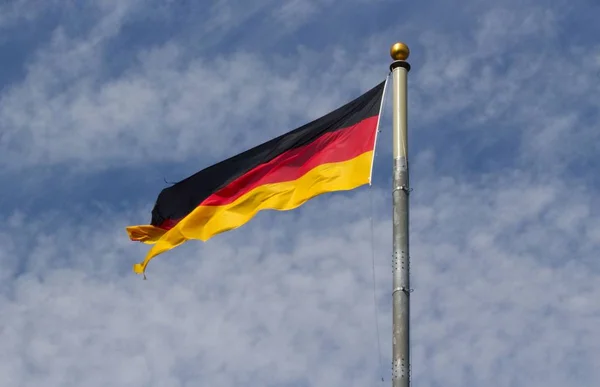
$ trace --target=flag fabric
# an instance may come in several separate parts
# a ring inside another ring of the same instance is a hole
[[[343,106],[307,124],[230,158],[206,168],[183,180],[161,191],[154,206],[150,224],[126,227],[130,239],[153,245],[143,261],[134,265],[134,273],[143,274],[149,261],[154,257],[192,239],[205,241],[220,233],[240,227],[250,220],[261,210],[290,210],[298,207],[308,200],[326,192],[349,190],[370,183],[375,146],[386,80]]]

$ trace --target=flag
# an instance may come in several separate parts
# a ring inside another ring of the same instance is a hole
[[[383,81],[375,87],[343,106],[307,124],[223,161],[208,167],[161,191],[154,206],[150,224],[126,227],[130,239],[153,245],[143,261],[134,265],[134,272],[144,274],[148,262],[154,257],[192,239],[205,241],[220,233],[240,227],[253,218],[259,211],[268,209],[281,211],[295,209],[311,198],[327,192],[349,190],[370,183],[376,138],[386,82]]]

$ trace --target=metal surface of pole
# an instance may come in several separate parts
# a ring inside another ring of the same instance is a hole
[[[393,196],[393,313],[392,370],[392,387],[408,387],[410,383],[410,336],[409,332],[410,316],[409,239],[409,195],[410,191],[409,182],[407,120],[407,75],[411,66],[405,61],[409,55],[409,48],[404,43],[396,43],[391,48],[390,53],[394,62],[390,65],[393,81]]]

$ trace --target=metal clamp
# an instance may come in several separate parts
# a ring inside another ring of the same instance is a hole
[[[409,195],[411,191],[412,193],[412,188],[408,188],[407,186],[403,185],[401,186],[395,187],[395,190],[394,188],[393,192],[401,190],[407,195]]]
[[[413,292],[415,290],[413,289],[408,289],[404,287],[398,287],[394,289],[392,294],[393,296],[396,292],[401,291],[408,295],[408,294]]]

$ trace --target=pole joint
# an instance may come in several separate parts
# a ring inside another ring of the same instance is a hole
[[[414,292],[414,289],[410,289],[402,286],[403,287],[398,287],[393,290],[392,295],[396,294],[395,293],[400,291],[408,295],[413,292]]]
[[[401,185],[394,188],[393,192],[400,191],[400,190],[404,192],[408,196],[413,189],[405,185]]]
[[[390,64],[390,71],[392,71],[395,69],[400,67],[406,69],[407,72],[409,72],[411,68],[411,66],[408,62],[401,60],[396,60]]]

